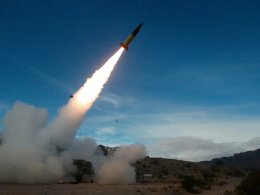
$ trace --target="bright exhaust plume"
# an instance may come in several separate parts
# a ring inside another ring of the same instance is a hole
[[[119,59],[124,50],[124,48],[120,48],[102,67],[93,74],[91,78],[88,78],[84,85],[77,91],[72,100],[76,102],[79,106],[85,107],[87,108],[93,104],[93,103],[98,97],[104,85],[107,81],[110,76],[110,75]]]
[[[62,148],[66,148],[72,142],[77,130],[80,126],[80,125],[83,120],[86,113],[91,107],[95,101],[98,97],[103,88],[104,84],[108,81],[110,75],[123,52],[125,48],[121,47],[100,69],[96,70],[92,76],[86,80],[85,84],[74,94],[73,98],[70,98],[68,104],[61,108],[58,115],[55,120],[51,123],[41,136],[46,137],[45,132],[52,134],[52,138],[51,143],[55,143],[57,145]],[[63,137],[63,139],[60,139],[61,134]],[[47,143],[51,141],[46,140]]]
[[[76,132],[84,119],[86,112],[90,109],[94,102],[98,97],[125,48],[120,48],[100,69],[96,71],[74,95],[74,97],[69,99],[68,104],[59,109],[57,117],[50,123],[48,123],[48,110],[23,103],[18,101],[13,106],[5,115],[1,121],[3,121],[3,131],[0,135],[0,183],[46,183],[55,182],[58,180],[69,181],[73,180],[72,176],[74,175],[76,170],[72,163],[74,159],[80,159],[90,161],[93,166],[95,174],[94,180],[99,183],[105,183],[109,184],[114,183],[120,184],[135,183],[135,170],[130,164],[146,156],[146,150],[143,145],[137,144],[126,146],[122,146],[115,152],[113,156],[106,157],[102,155],[96,155],[97,145],[94,139],[88,138],[84,138],[80,139],[75,137]]]

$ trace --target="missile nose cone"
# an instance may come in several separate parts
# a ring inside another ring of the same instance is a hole
[[[140,23],[131,33],[124,42],[120,43],[121,46],[127,50],[128,50],[128,46],[132,41],[133,40],[140,30],[143,24],[144,23]]]
[[[135,37],[136,35],[140,30],[143,24],[143,22],[141,23],[135,28],[131,34],[133,34]]]
[[[137,27],[139,29],[142,27],[143,23],[142,21]]]

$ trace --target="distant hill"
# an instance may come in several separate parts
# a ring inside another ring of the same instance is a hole
[[[180,163],[183,167],[186,164],[194,164],[192,165],[199,164],[210,165],[222,165],[226,167],[234,168],[239,169],[255,169],[260,170],[260,148],[254,151],[250,151],[234,154],[233,156],[217,158],[213,159],[209,161],[203,161],[199,163],[192,163],[188,161],[181,161],[172,159],[154,158],[150,158],[150,162],[146,157],[146,159],[140,161],[143,162],[147,162],[143,164],[151,165],[151,167],[156,168],[152,165],[158,165],[158,164],[154,162],[165,162],[165,167],[169,167],[169,163],[167,162],[171,162],[170,164],[174,164],[176,169],[181,167],[177,166],[176,167],[176,162]],[[96,152],[98,154],[102,154],[106,156],[111,155],[120,147],[111,147],[100,145],[98,145]],[[145,170],[149,172],[154,172],[154,169],[153,171],[149,170],[149,171],[147,169]]]
[[[136,167],[137,174],[141,175],[148,174],[152,174],[154,179],[162,180],[163,178],[168,179],[172,179],[182,175],[193,175],[198,173],[201,168],[206,166],[208,165],[201,165],[197,163],[186,161],[172,159],[160,158],[150,157],[148,156],[143,159],[136,162],[134,166]]]
[[[110,147],[102,145],[98,145],[97,149],[96,150],[96,154],[100,154],[105,156],[112,155],[113,155],[113,153],[120,147]]]
[[[260,149],[258,149],[254,151],[250,151],[234,154],[233,156],[227,157],[217,158],[213,159],[210,161],[204,161],[200,163],[207,164],[219,164],[230,167],[234,168],[245,169],[255,169],[260,170]]]

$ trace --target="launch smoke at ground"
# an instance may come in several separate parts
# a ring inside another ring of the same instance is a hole
[[[86,113],[91,107],[99,95],[103,87],[124,50],[121,47],[108,61],[87,80],[83,87],[78,90],[65,106],[60,109],[57,117],[48,125],[48,114],[47,110],[20,102],[16,102],[13,106],[11,110],[7,112],[3,119],[4,130],[1,137],[2,143],[0,146],[0,182],[5,183],[11,182],[16,183],[38,183],[55,182],[59,179],[70,180],[72,175],[75,173],[75,168],[72,163],[74,159],[82,159],[92,162],[96,175],[94,179],[98,182],[103,183],[133,183],[135,179],[134,169],[129,165],[138,159],[142,158],[147,154],[143,145],[137,145],[123,146],[111,156],[107,157],[96,154],[97,145],[95,140],[89,138],[79,139],[75,139],[76,130],[80,125]]]

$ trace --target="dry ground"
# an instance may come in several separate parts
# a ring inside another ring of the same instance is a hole
[[[174,187],[170,184],[145,184],[123,185],[111,185],[89,184],[60,184],[38,185],[29,185],[7,184],[0,184],[0,195],[19,195],[23,194],[30,195],[83,195],[125,195],[138,194],[153,195],[151,194],[158,195],[174,195],[172,194],[180,195],[187,193],[175,192]]]
[[[8,184],[0,184],[0,195],[22,195],[20,194],[29,195],[123,195],[159,195],[189,195],[191,194],[184,191],[184,190],[177,186],[172,183],[150,183],[144,184],[122,185],[104,185],[93,183],[83,183],[79,184],[34,184],[30,185]],[[222,185],[218,185],[212,186],[212,190],[203,191],[200,195],[219,195],[226,190],[231,190],[241,182],[242,178],[230,178],[226,179],[224,178],[220,181],[225,181],[226,184]]]
[[[240,178],[235,177],[231,177],[229,178],[225,178],[219,179],[219,181],[224,183],[226,184],[220,185],[216,185],[212,186],[212,189],[207,191],[202,192],[200,195],[219,195],[224,193],[225,191],[230,190],[234,190],[236,186],[238,186],[244,178],[240,177]]]

